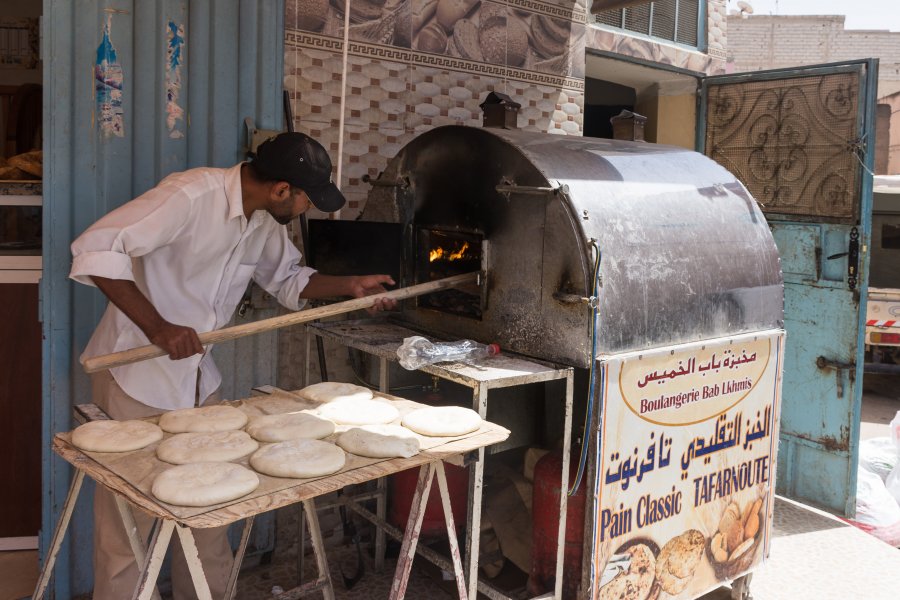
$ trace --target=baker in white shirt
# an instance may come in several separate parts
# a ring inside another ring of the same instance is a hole
[[[168,410],[218,402],[221,377],[208,351],[204,350],[197,333],[219,329],[229,322],[251,279],[290,309],[299,310],[307,299],[347,296],[359,297],[384,291],[383,284],[394,284],[388,275],[334,277],[299,265],[300,254],[289,238],[284,226],[312,206],[324,212],[335,212],[346,200],[331,180],[332,164],[324,147],[302,133],[282,133],[261,144],[253,161],[227,169],[198,168],[168,176],[153,189],[104,216],[73,242],[71,279],[97,287],[111,300],[81,359],[153,343],[166,351],[168,356],[119,367],[92,376],[93,401],[115,419],[141,418]],[[99,486],[95,495],[94,600],[129,598],[137,583],[138,569],[112,495]],[[213,597],[223,597],[233,559],[224,528],[194,530]],[[175,600],[197,597],[179,545],[175,544],[172,575]],[[146,539],[151,521],[135,510]],[[375,310],[394,308],[396,302],[382,299]]]

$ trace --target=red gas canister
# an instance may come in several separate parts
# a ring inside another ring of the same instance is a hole
[[[533,504],[532,565],[528,591],[536,595],[554,590],[559,519],[560,483],[562,468],[562,451],[554,451],[544,456],[536,463],[534,471]],[[576,494],[568,498],[564,552],[564,575],[562,594],[563,600],[577,600],[580,583],[583,551],[585,496],[584,480]],[[570,462],[570,486],[577,472],[577,456],[572,456]]]
[[[409,469],[397,473],[388,477],[389,497],[388,521],[402,531],[405,530],[420,469]],[[468,485],[468,469],[444,463],[454,521],[457,528],[464,526],[466,520]],[[436,475],[430,491],[423,520],[420,539],[425,542],[446,537],[446,526]]]

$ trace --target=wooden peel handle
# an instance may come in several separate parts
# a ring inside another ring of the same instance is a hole
[[[207,345],[333,316],[372,307],[381,298],[401,300],[459,286],[463,284],[477,281],[480,273],[474,272],[446,278],[395,290],[354,299],[316,308],[199,334],[201,343]],[[153,344],[86,359],[83,364],[85,371],[91,373],[166,355],[166,351]]]

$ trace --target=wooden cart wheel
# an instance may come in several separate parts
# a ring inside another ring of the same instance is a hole
[[[750,582],[753,574],[748,574],[738,578],[733,581],[731,587],[731,600],[751,600],[750,587]]]

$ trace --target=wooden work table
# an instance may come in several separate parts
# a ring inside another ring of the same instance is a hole
[[[327,589],[326,598],[332,597],[313,499],[350,485],[365,483],[410,468],[421,467],[417,498],[410,513],[410,520],[418,518],[420,524],[432,478],[437,476],[443,496],[446,492],[446,483],[443,479],[443,461],[460,462],[462,455],[505,440],[509,434],[506,428],[484,421],[479,429],[467,435],[449,438],[419,436],[421,451],[411,458],[375,459],[348,454],[345,466],[335,474],[311,479],[296,479],[273,477],[258,473],[260,485],[254,492],[230,502],[206,507],[174,506],[157,500],[150,491],[154,478],[162,471],[173,466],[156,459],[155,450],[159,442],[133,452],[117,453],[86,452],[73,446],[70,432],[57,434],[53,441],[53,450],[76,468],[76,473],[33,598],[41,598],[49,579],[55,558],[71,517],[85,475],[114,492],[127,530],[134,522],[127,505],[135,506],[161,522],[147,548],[141,539],[132,539],[132,547],[141,569],[141,580],[134,596],[143,600],[155,597],[155,583],[173,531],[177,533],[183,545],[194,546],[190,529],[224,526],[244,519],[246,524],[229,586],[229,599],[235,596],[237,574],[249,534],[249,529],[255,516],[288,505],[303,503],[312,534],[321,576],[302,593]],[[403,542],[409,551],[409,560],[398,562],[398,569],[406,569],[396,580],[403,583],[392,597],[402,598],[418,535],[418,528],[408,528]],[[209,590],[198,559],[193,566],[189,555],[188,562],[199,598],[209,598]],[[377,394],[393,402],[401,416],[424,405],[384,394]],[[260,397],[224,403],[251,412]],[[457,551],[454,560],[461,593],[465,597],[462,569]],[[270,396],[302,401],[298,395],[276,389]],[[248,456],[235,463],[247,465]],[[339,427],[333,437],[348,427]],[[451,536],[455,543],[455,528]]]

